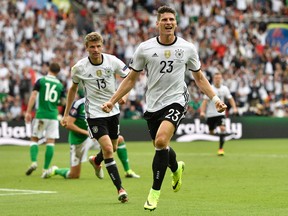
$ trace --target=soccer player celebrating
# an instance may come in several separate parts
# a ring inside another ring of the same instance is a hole
[[[127,193],[122,186],[121,180],[116,163],[113,157],[113,152],[116,151],[119,132],[119,118],[120,112],[118,103],[109,114],[106,113],[101,110],[101,105],[113,95],[116,89],[116,80],[115,75],[118,74],[122,77],[126,77],[129,71],[128,67],[119,59],[112,55],[102,53],[103,47],[103,39],[101,35],[95,32],[85,35],[85,46],[89,56],[78,61],[72,68],[71,75],[73,83],[68,92],[67,102],[63,118],[61,121],[62,126],[66,127],[68,122],[68,115],[78,89],[78,85],[81,81],[83,85],[85,93],[85,107],[86,119],[88,123],[88,129],[90,137],[96,139],[100,143],[101,149],[101,155],[104,159],[105,166],[113,183],[117,189],[118,195],[118,200],[123,203],[128,201],[128,197]],[[98,158],[99,154],[94,161],[94,169],[98,169],[103,158]],[[127,94],[126,96],[117,100],[123,104],[127,98]]]
[[[206,121],[209,127],[209,130],[210,134],[214,134],[214,130],[219,126],[220,130],[219,139],[219,143],[218,156],[224,156],[224,150],[223,148],[226,134],[225,117],[225,112],[221,112],[219,113],[216,109],[212,101],[205,95],[204,96],[203,101],[200,110],[200,117],[203,118],[207,117]],[[235,102],[227,86],[222,85],[222,76],[220,72],[216,72],[213,77],[213,84],[212,86],[217,96],[223,100],[227,99],[233,109],[233,113],[235,114],[239,113]]]
[[[59,175],[67,179],[75,179],[80,178],[81,166],[81,162],[86,161],[87,156],[89,148],[99,148],[99,143],[94,139],[89,138],[89,133],[87,129],[87,123],[85,119],[85,98],[81,98],[72,103],[72,107],[67,118],[67,123],[66,127],[69,131],[69,135],[68,138],[70,146],[70,168],[59,168],[56,166],[51,167],[46,174],[45,179],[55,175]],[[125,172],[125,177],[130,178],[141,178],[134,171],[130,169],[127,150],[123,136],[119,136],[118,141],[117,154],[124,168]],[[95,174],[99,179],[103,179],[104,173],[101,164],[95,167]],[[94,160],[95,156],[91,156],[89,159],[90,163],[95,166]]]
[[[136,50],[130,65],[131,70],[129,74],[123,81],[116,92],[111,99],[102,105],[103,112],[111,112],[118,100],[130,91],[136,83],[141,71],[146,70],[147,79],[147,90],[146,95],[147,109],[143,116],[147,121],[149,130],[155,149],[155,155],[152,163],[153,179],[153,183],[143,208],[151,211],[156,209],[159,199],[161,186],[168,166],[172,172],[172,187],[175,192],[180,190],[182,183],[182,175],[184,168],[184,162],[176,160],[176,152],[168,145],[186,111],[188,100],[188,93],[186,84],[184,79],[186,70],[191,71],[198,86],[206,95],[213,100],[218,111],[223,112],[227,107],[216,95],[208,81],[202,73],[199,58],[194,45],[175,35],[175,31],[177,26],[175,10],[167,6],[163,6],[158,9],[157,21],[156,25],[159,31],[159,36],[150,39],[141,43]]]
[[[26,171],[26,175],[30,175],[37,168],[38,144],[39,139],[45,135],[46,139],[46,145],[45,160],[43,169],[42,178],[44,178],[52,160],[54,152],[55,139],[59,139],[59,132],[58,109],[59,101],[61,102],[61,106],[65,104],[65,89],[60,80],[56,78],[57,75],[60,71],[60,67],[58,63],[51,63],[49,66],[49,70],[48,75],[38,79],[30,96],[25,117],[25,122],[30,123],[32,119],[32,115],[31,113],[38,95],[38,107],[36,113],[36,118],[33,119],[32,126],[32,132],[30,148],[30,156],[32,163],[28,170]]]

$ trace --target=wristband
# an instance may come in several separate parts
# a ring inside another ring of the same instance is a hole
[[[212,101],[215,103],[221,100],[220,99],[216,94],[214,97],[213,95]]]

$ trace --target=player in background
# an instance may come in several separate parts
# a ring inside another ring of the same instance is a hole
[[[225,140],[226,132],[226,123],[225,111],[219,113],[216,109],[213,102],[205,95],[204,95],[202,104],[200,110],[200,118],[205,118],[206,116],[206,121],[209,127],[209,132],[211,135],[215,134],[215,130],[218,126],[220,128],[218,156],[224,156],[224,150],[223,148]],[[215,92],[219,98],[223,101],[226,99],[228,100],[230,104],[233,109],[233,113],[235,114],[239,113],[235,102],[227,86],[222,85],[222,75],[220,72],[216,72],[213,77],[213,84],[212,86]]]
[[[189,97],[187,87],[185,81],[185,75],[186,69],[192,73],[196,83],[201,90],[213,100],[217,108],[217,110],[221,112],[225,110],[227,106],[217,97],[208,81],[201,71],[201,66],[195,46],[181,38],[175,35],[175,31],[177,26],[175,10],[167,6],[163,6],[158,9],[156,25],[159,31],[159,36],[147,40],[141,43],[136,50],[130,65],[130,73],[123,81],[116,92],[102,107],[103,111],[110,112],[118,101],[133,88],[141,72],[145,69],[147,77],[147,90],[146,95],[147,109],[143,116],[147,121],[149,130],[153,143],[155,149],[155,153],[152,164],[153,178],[153,183],[144,206],[144,210],[155,210],[159,200],[161,187],[166,171],[168,166],[172,173],[172,188],[175,192],[179,191],[182,184],[182,175],[184,168],[184,161],[176,161],[176,154],[169,144],[180,122],[184,117]]]
[[[38,101],[38,107],[36,111],[36,115],[32,122],[32,131],[30,147],[30,158],[32,163],[29,168],[26,172],[26,175],[31,175],[31,173],[37,169],[38,143],[39,139],[45,136],[46,140],[46,146],[45,159],[41,178],[45,176],[48,169],[52,160],[54,152],[55,139],[59,139],[58,105],[65,105],[65,89],[60,80],[55,76],[60,72],[60,68],[59,64],[54,62],[49,65],[49,70],[47,75],[37,80],[35,84],[28,103],[27,110],[25,116],[25,121],[27,124],[31,122],[32,118],[32,114],[31,113],[37,99]]]
[[[140,178],[140,175],[136,174],[130,167],[130,165],[128,157],[128,149],[127,151],[125,140],[123,136],[121,135],[119,135],[117,142],[117,149],[116,151],[117,155],[121,162],[124,170],[125,172],[125,177],[128,178]],[[101,148],[99,142],[95,139],[91,142],[90,140],[88,145],[85,149],[85,152],[83,156],[83,159],[84,161],[88,152],[87,150],[89,149],[100,149]],[[94,162],[96,156],[90,156],[89,158],[89,162],[90,162],[92,166],[96,165]],[[100,178],[97,174],[97,169],[95,169],[95,173],[98,178]],[[104,173],[103,176],[102,178],[104,178]],[[100,165],[101,167],[101,162]]]
[[[118,200],[124,203],[128,201],[128,195],[123,187],[116,163],[113,157],[113,153],[117,148],[118,137],[120,129],[119,120],[120,112],[118,103],[114,108],[111,113],[107,114],[101,110],[101,105],[111,97],[116,90],[116,74],[123,78],[127,76],[129,69],[121,60],[114,56],[109,54],[103,53],[103,39],[101,35],[95,32],[91,32],[85,36],[85,48],[89,55],[76,63],[71,69],[72,85],[68,92],[66,108],[61,122],[62,126],[66,127],[70,109],[75,98],[78,88],[78,84],[82,83],[85,93],[85,117],[88,123],[89,136],[96,139],[100,143],[101,149],[92,162],[92,164],[96,173],[101,163],[104,159],[105,166],[113,183],[117,190],[118,194]],[[123,103],[126,102],[128,94],[123,97],[116,102]]]
[[[56,166],[51,167],[46,174],[45,179],[55,175],[59,175],[67,179],[73,179],[80,178],[81,168],[81,162],[87,161],[86,160],[89,148],[100,148],[97,140],[93,140],[89,138],[89,133],[87,129],[87,123],[85,119],[85,98],[81,98],[74,102],[68,116],[66,128],[69,130],[68,141],[70,145],[70,168],[59,168]],[[122,164],[125,171],[125,177],[130,178],[141,178],[132,170],[130,168],[126,146],[123,136],[118,136],[118,143],[117,154]],[[102,168],[100,164],[99,169],[96,169],[96,176],[101,179],[105,176]],[[90,163],[93,164],[93,160],[90,159]]]

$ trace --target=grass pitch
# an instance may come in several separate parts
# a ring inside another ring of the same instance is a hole
[[[25,176],[25,172],[30,164],[29,157],[29,147],[11,146],[0,146],[0,216],[55,215],[60,216],[65,215],[111,215],[116,216],[120,215],[133,216],[143,215],[188,216],[218,216],[251,215],[255,216],[288,215],[288,174],[287,170],[288,158],[288,139],[272,139],[258,140],[235,140],[227,141],[225,145],[225,157],[217,157],[217,151],[218,143],[202,141],[187,143],[180,143],[172,142],[171,145],[177,153],[177,159],[184,161],[186,165],[183,177],[183,184],[181,190],[176,193],[172,192],[170,170],[168,169],[162,187],[160,200],[157,209],[153,212],[145,211],[143,207],[152,183],[151,163],[154,152],[151,142],[127,142],[128,151],[131,167],[136,173],[141,175],[141,179],[124,179],[124,172],[121,164],[116,155],[116,160],[123,184],[129,195],[129,203],[121,204],[117,199],[117,193],[105,169],[105,178],[101,181],[94,175],[94,171],[88,161],[82,164],[81,178],[77,180],[67,180],[58,175],[48,179],[40,179],[44,156],[45,146],[41,145],[39,149],[39,168],[30,176]],[[57,144],[52,164],[61,167],[69,167],[69,144]],[[89,153],[94,154],[95,150]]]

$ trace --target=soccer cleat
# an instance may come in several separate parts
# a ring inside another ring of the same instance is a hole
[[[147,210],[148,210],[152,211],[156,209],[159,199],[160,195],[160,190],[155,190],[151,188],[147,199],[144,205],[144,209]]]
[[[121,203],[129,202],[128,201],[128,195],[126,191],[122,188],[118,191],[118,200],[122,202]]]
[[[218,156],[224,156],[224,150],[223,149],[219,149],[218,152]]]
[[[43,173],[41,177],[42,178],[50,178],[50,177],[55,175],[55,170],[59,168],[56,166],[52,166],[52,167],[45,171]]]
[[[46,178],[48,170],[44,169],[43,168],[41,178]]]
[[[137,175],[134,171],[130,169],[130,170],[127,171],[125,175],[126,178],[140,178],[140,175]]]
[[[95,156],[90,156],[89,159],[90,164],[92,165],[95,171],[95,175],[100,179],[103,179],[104,177],[104,172],[101,165],[96,165],[95,162]]]
[[[27,177],[28,176],[32,174],[31,173],[37,169],[37,165],[36,164],[32,164],[28,169],[26,172]]]
[[[179,161],[178,164],[178,168],[172,175],[172,187],[174,191],[174,192],[178,192],[180,189],[182,185],[182,174],[184,170],[185,164],[183,161]]]

